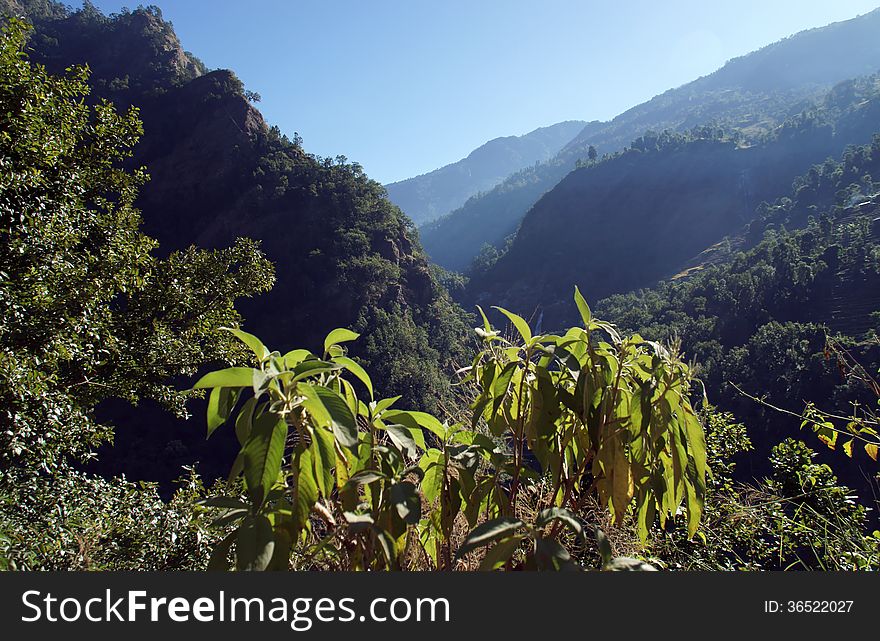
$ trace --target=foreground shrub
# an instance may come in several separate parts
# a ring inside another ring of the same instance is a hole
[[[445,423],[426,413],[396,409],[399,398],[376,399],[369,374],[346,354],[343,344],[359,336],[341,328],[328,335],[321,356],[305,350],[272,353],[255,337],[239,330],[229,330],[254,351],[256,368],[233,367],[206,374],[194,387],[211,389],[207,417],[209,435],[232,418],[241,449],[230,471],[230,482],[242,479],[243,494],[213,497],[201,503],[204,508],[218,510],[216,525],[230,529],[212,556],[210,567],[226,567],[232,550],[237,569],[255,570],[293,568],[392,569],[416,565],[447,569],[469,565],[470,554],[479,551],[481,568],[569,569],[578,566],[562,542],[566,537],[584,541],[586,524],[575,513],[584,496],[594,496],[618,523],[632,513],[643,541],[656,518],[663,525],[683,514],[689,535],[696,533],[703,507],[706,472],[704,431],[689,401],[690,371],[673,352],[638,336],[622,338],[610,324],[594,319],[578,291],[575,298],[585,324],[560,335],[533,335],[523,318],[501,309],[516,329],[516,338],[506,339],[486,321],[477,331],[484,345],[460,383],[475,387],[470,425]],[[604,567],[638,567],[638,562],[616,561],[603,554]]]

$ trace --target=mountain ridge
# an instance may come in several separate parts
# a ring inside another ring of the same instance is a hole
[[[586,157],[588,146],[593,145],[600,154],[616,152],[648,131],[685,131],[696,126],[709,124],[741,130],[746,137],[759,139],[810,104],[838,82],[880,69],[880,43],[874,35],[880,31],[880,9],[849,20],[800,32],[749,54],[733,59],[711,74],[665,92],[620,114],[609,122],[591,123],[550,161],[514,174],[486,194],[470,200],[457,210],[422,228],[422,243],[432,260],[447,269],[465,271],[485,243],[501,248],[505,238],[514,233],[527,210],[577,166],[575,162]],[[766,72],[768,59],[780,61],[782,71],[803,81],[782,90],[750,91],[747,71],[752,64]],[[816,44],[817,40],[832,40],[837,68]],[[812,76],[807,72],[816,63],[825,75]],[[739,78],[739,85],[724,78]]]
[[[547,160],[554,155],[580,131],[586,123],[582,121],[570,120],[535,129],[523,135],[497,137],[472,150],[466,157],[437,169],[406,179],[385,185],[390,199],[396,204],[418,225],[428,223],[457,208],[474,195],[492,188],[509,175],[536,162]]]

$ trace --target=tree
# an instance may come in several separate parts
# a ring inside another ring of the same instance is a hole
[[[598,154],[596,148],[592,145],[590,145],[588,149],[588,157],[591,162],[593,162],[597,160]]]
[[[0,291],[0,481],[0,504],[21,514],[33,498],[25,490],[47,475],[69,475],[69,461],[93,457],[96,446],[112,437],[112,426],[97,424],[92,411],[103,400],[116,397],[132,401],[149,398],[182,415],[188,395],[176,390],[174,377],[193,374],[205,364],[236,359],[241,351],[218,327],[242,322],[234,307],[235,299],[269,289],[273,281],[272,268],[253,241],[239,240],[233,248],[208,252],[190,248],[160,260],[153,254],[158,244],[139,230],[140,216],[134,204],[140,186],[149,178],[143,169],[128,171],[122,167],[142,133],[136,108],[120,115],[108,101],[88,106],[87,68],[72,68],[65,77],[52,77],[42,66],[30,64],[24,52],[27,24],[11,18],[0,35]]]

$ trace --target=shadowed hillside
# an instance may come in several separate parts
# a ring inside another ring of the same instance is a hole
[[[747,139],[758,139],[819,97],[833,85],[846,79],[876,72],[880,67],[880,9],[857,18],[797,34],[746,56],[732,60],[716,72],[679,88],[671,90],[627,111],[606,123],[591,123],[551,161],[513,175],[488,193],[472,200],[448,216],[426,227],[422,234],[424,245],[432,260],[448,269],[466,270],[485,242],[500,248],[505,238],[515,232],[524,215],[535,202],[574,169],[578,160],[586,159],[589,146],[594,146],[600,154],[616,152],[649,130],[686,131],[696,126],[709,125],[739,129]]]

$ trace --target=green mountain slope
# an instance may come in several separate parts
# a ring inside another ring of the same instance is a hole
[[[743,474],[759,474],[767,471],[759,466],[767,449],[787,435],[810,439],[797,418],[771,412],[739,393],[735,387],[799,414],[807,400],[826,410],[852,411],[851,401],[858,401],[865,407],[876,407],[876,394],[826,350],[825,334],[836,335],[840,346],[872,376],[880,369],[880,181],[880,134],[869,145],[848,148],[839,160],[827,160],[799,177],[789,194],[761,208],[744,241],[751,249],[730,254],[726,259],[648,289],[610,297],[597,303],[597,313],[618,323],[625,330],[638,331],[659,341],[680,340],[686,354],[700,363],[700,374],[714,403],[732,411],[751,428],[750,435],[760,452],[743,463]],[[839,451],[828,457],[853,486],[861,487],[876,471],[875,464],[868,460],[862,477],[859,461],[865,461],[864,452],[850,464]]]
[[[751,222],[759,205],[789,191],[793,179],[827,157],[839,155],[848,144],[868,142],[880,126],[880,78],[873,76],[836,87],[823,102],[793,119],[759,143],[744,143],[736,131],[732,137],[712,128],[700,128],[685,136],[667,133],[638,138],[627,151],[574,171],[537,203],[526,216],[508,252],[485,272],[473,274],[465,299],[480,303],[494,301],[521,313],[543,313],[545,323],[555,328],[571,320],[566,298],[572,283],[578,284],[585,295],[592,300],[646,286],[686,268],[688,260]]]
[[[465,158],[428,173],[386,185],[390,200],[396,204],[418,225],[428,223],[456,209],[472,196],[490,190],[511,174],[540,162],[545,162],[554,156],[581,131],[586,123],[579,121],[568,121],[537,129],[521,136],[511,136],[496,138],[475,149]]]
[[[485,242],[500,248],[505,238],[515,232],[523,216],[536,201],[574,169],[578,160],[587,158],[588,146],[593,145],[600,154],[616,152],[649,130],[685,131],[702,124],[740,129],[746,138],[759,138],[789,117],[797,113],[833,85],[846,79],[875,72],[880,68],[880,9],[857,18],[800,33],[748,55],[731,61],[714,73],[661,95],[620,115],[606,123],[591,123],[552,160],[511,176],[487,194],[471,200],[459,209],[421,230],[423,243],[432,260],[449,269],[466,270]]]
[[[205,247],[227,246],[239,235],[257,239],[276,268],[276,285],[271,292],[244,305],[245,329],[261,336],[270,347],[283,351],[301,346],[318,351],[328,330],[346,326],[362,333],[351,352],[374,372],[374,380],[384,395],[405,394],[410,402],[431,410],[449,393],[446,373],[454,368],[467,327],[463,314],[431,273],[412,224],[385,196],[384,187],[366,176],[359,165],[314,156],[267,125],[232,71],[208,71],[195,58],[184,52],[171,27],[154,7],[106,17],[88,6],[79,12],[38,0],[3,0],[0,6],[7,13],[23,13],[36,25],[30,41],[32,59],[57,72],[72,64],[90,64],[95,95],[111,99],[122,107],[139,106],[145,134],[135,152],[134,165],[146,165],[151,178],[138,199],[146,232],[160,241],[160,253],[194,244]],[[138,466],[136,478],[159,478],[158,467],[168,468],[168,478],[177,477],[180,465],[195,460],[205,438],[201,429],[185,428],[148,407],[135,410],[115,406],[107,412],[127,428],[118,432],[116,450],[102,454],[112,473]]]

